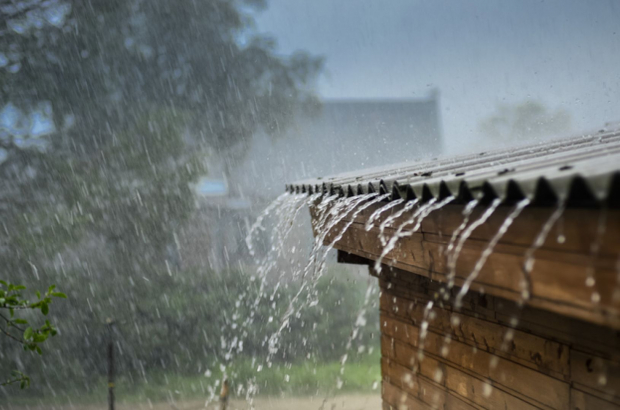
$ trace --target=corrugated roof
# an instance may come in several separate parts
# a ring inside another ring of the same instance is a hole
[[[547,205],[566,200],[569,205],[588,206],[606,203],[614,207],[620,205],[620,129],[612,131],[600,131],[595,134],[519,147],[437,160],[423,163],[406,163],[296,182],[285,186],[290,192],[339,192],[347,197],[372,192],[391,193],[391,200],[400,198],[409,199],[420,198],[424,201],[434,197],[440,200],[451,195],[456,197],[456,201],[465,202],[475,198],[485,201],[499,198],[506,202],[513,202],[527,197],[536,204]]]

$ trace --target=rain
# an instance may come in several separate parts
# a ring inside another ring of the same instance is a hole
[[[613,1],[586,4],[578,1],[439,2],[359,0],[0,0],[0,261],[0,410],[53,409],[329,409],[620,408],[620,111],[620,6]]]

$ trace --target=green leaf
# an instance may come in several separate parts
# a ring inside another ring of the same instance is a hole
[[[48,288],[48,292],[46,293],[50,294],[56,287],[56,285],[52,285]]]
[[[26,340],[30,339],[33,335],[34,333],[34,329],[33,331],[32,327],[28,327],[24,332],[23,336]]]
[[[42,355],[42,349],[38,346],[35,347],[35,348],[38,354],[41,355]]]
[[[13,290],[25,290],[26,288],[26,286],[22,285],[18,285],[13,287]]]
[[[38,291],[36,291],[37,298],[40,299],[41,299],[40,292]]]
[[[57,297],[65,299],[67,299],[67,298],[66,294],[65,294],[61,292],[54,292],[50,295]]]
[[[44,314],[42,315],[47,315],[49,312],[49,307],[47,303],[43,303],[41,306],[41,312]]]
[[[1,284],[6,287],[8,287],[8,283],[6,281],[2,280],[0,280],[0,284]]]
[[[24,319],[14,319],[13,322],[17,324],[28,324],[28,321]]]

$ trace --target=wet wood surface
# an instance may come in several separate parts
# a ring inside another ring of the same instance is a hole
[[[404,404],[415,408],[538,409],[620,409],[620,335],[612,329],[528,307],[516,311],[512,302],[488,295],[469,294],[462,309],[456,310],[451,303],[437,299],[438,283],[403,270],[386,268],[380,277],[381,293],[381,340],[383,389],[384,402],[396,408]],[[538,322],[556,325],[537,330]]]
[[[545,241],[534,253],[534,266],[528,277],[531,296],[526,302],[532,306],[620,329],[620,210],[567,209],[550,230]],[[523,301],[525,256],[554,209],[550,208],[526,208],[501,238],[471,286],[471,291],[487,293],[515,301]],[[457,237],[451,242],[452,233],[463,221],[463,206],[448,206],[433,212],[424,219],[419,230],[399,239],[395,248],[385,256],[383,263],[445,283],[450,279],[447,248],[451,243],[457,244],[461,238]],[[366,231],[365,222],[379,205],[364,210],[351,222],[346,216],[325,236],[324,244],[331,244],[341,232],[343,237],[334,244],[336,248],[346,253],[374,261],[380,257],[384,248],[380,240],[380,224],[400,208],[396,207],[382,215],[370,230]],[[512,208],[500,207],[464,241],[456,262],[454,281],[457,286],[462,286],[470,275],[483,252]],[[391,238],[401,224],[411,217],[415,209],[396,219],[384,228],[383,234],[386,239]],[[486,207],[480,204],[470,217],[469,223],[478,219]],[[404,227],[403,233],[412,228],[411,224]]]
[[[371,214],[384,204],[376,204],[352,217],[345,214],[323,238],[323,242],[338,249],[338,262],[368,264],[370,274],[379,278],[381,289],[381,333],[383,408],[388,409],[620,409],[620,223],[620,212],[616,209],[566,209],[550,228],[545,239],[533,253],[534,266],[529,274],[524,268],[528,253],[556,208],[525,208],[499,240],[475,278],[471,276],[483,253],[514,207],[501,206],[466,238],[452,235],[464,222],[463,206],[449,205],[430,213],[413,233],[413,223],[402,225],[417,211],[415,207],[381,228],[380,224],[403,208],[403,204],[385,212],[370,228],[365,225]],[[375,264],[382,254],[385,242],[399,232],[405,233],[384,257],[377,272]],[[462,248],[454,264],[450,266],[448,248],[461,242]],[[478,205],[470,215],[469,224],[481,217],[489,205]],[[460,306],[455,302],[464,283],[471,283],[471,289],[463,294]],[[524,296],[523,289],[531,291],[529,297]],[[314,224],[320,219],[313,213]]]

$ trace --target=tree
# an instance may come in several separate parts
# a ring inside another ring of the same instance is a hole
[[[513,105],[502,104],[497,107],[495,113],[484,120],[480,124],[480,131],[487,137],[494,140],[507,141],[520,141],[527,139],[550,137],[566,132],[570,129],[571,120],[568,112],[562,109],[553,111],[549,109],[541,103],[536,101],[526,101],[521,103]]]
[[[8,279],[17,282],[36,280],[60,283],[70,296],[64,311],[71,314],[71,323],[63,327],[64,343],[56,347],[78,363],[72,371],[84,373],[84,366],[102,371],[91,351],[104,343],[103,317],[113,317],[135,322],[147,332],[161,325],[156,308],[150,303],[154,286],[163,292],[174,284],[170,268],[170,249],[174,247],[175,229],[192,213],[194,204],[190,183],[207,172],[208,164],[203,155],[207,147],[223,150],[242,144],[260,129],[277,135],[292,119],[295,113],[317,103],[312,91],[313,80],[321,68],[321,60],[299,52],[288,58],[276,55],[274,42],[251,32],[252,20],[244,10],[266,6],[262,0],[92,0],[20,1],[0,1],[0,94],[5,102],[0,144],[5,158],[0,165],[0,214],[3,222],[0,255]],[[137,352],[127,366],[137,369],[145,365]],[[16,362],[14,351],[6,351],[1,361]]]

